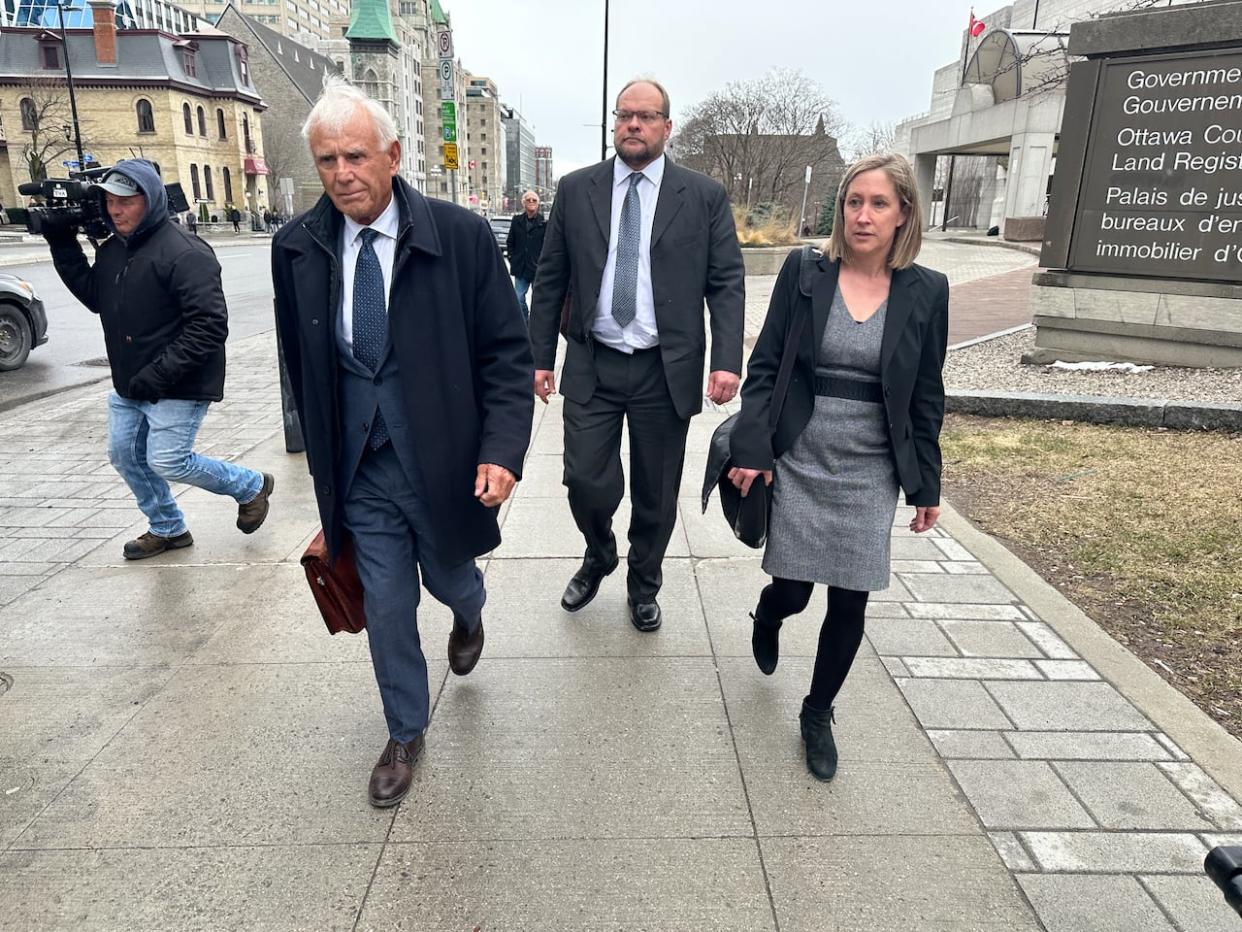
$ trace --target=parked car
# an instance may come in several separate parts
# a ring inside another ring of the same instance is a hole
[[[0,371],[14,370],[24,365],[32,348],[47,343],[47,319],[43,303],[31,284],[11,274],[0,273]]]
[[[489,223],[499,245],[503,250],[506,244],[511,222],[511,218],[505,217],[494,217],[489,219]]]

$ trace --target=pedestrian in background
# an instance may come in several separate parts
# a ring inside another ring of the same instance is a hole
[[[96,249],[94,266],[88,263],[77,237],[77,227],[54,227],[46,233],[57,273],[79,301],[100,316],[114,390],[109,397],[108,448],[111,463],[129,486],[149,523],[149,531],[124,544],[123,557],[132,561],[193,545],[193,538],[168,483],[177,480],[238,501],[237,528],[248,534],[257,530],[267,517],[274,480],[271,475],[194,453],[193,443],[210,404],[223,398],[227,312],[219,265],[209,245],[170,221],[166,192],[155,166],[144,159],[121,160],[92,190],[105,202],[107,222],[113,234]]]
[[[229,218],[231,221],[235,233],[240,233],[241,212],[236,208],[234,207],[229,209]]]
[[[656,597],[662,585],[662,561],[673,530],[690,418],[702,410],[705,355],[704,301],[711,315],[712,345],[706,395],[717,404],[733,399],[741,372],[744,307],[744,266],[727,194],[719,182],[670,162],[663,153],[672,130],[667,92],[654,80],[629,81],[616,100],[614,131],[615,157],[563,177],[554,202],[537,274],[530,321],[531,342],[535,356],[535,392],[545,403],[556,388],[554,372],[558,328],[567,292],[570,296],[562,390],[564,397],[564,479],[574,520],[587,542],[583,563],[569,582],[560,604],[568,611],[579,611],[595,597],[602,580],[618,566],[618,549],[611,522],[626,490],[620,452],[623,421],[629,430],[631,517],[629,531],[627,599],[631,623],[643,633],[657,630],[663,618]]]
[[[916,534],[930,530],[938,522],[941,469],[939,438],[945,404],[942,369],[946,353],[949,287],[945,275],[914,264],[921,245],[921,207],[913,170],[902,156],[884,154],[862,158],[845,171],[835,206],[832,233],[810,275],[801,275],[801,249],[790,254],[777,279],[765,322],[748,363],[741,413],[731,435],[732,480],[745,496],[756,480],[775,484],[763,569],[774,578],[763,590],[753,615],[752,650],[761,672],[771,674],[778,664],[778,634],[784,619],[805,610],[816,583],[828,586],[828,611],[821,628],[811,684],[799,717],[809,770],[818,779],[831,780],[839,759],[832,731],[835,701],[862,640],[869,593],[889,587],[890,541],[900,486],[916,513],[909,526]],[[803,323],[789,386],[774,432],[768,427],[776,378],[789,330],[799,318]]]
[[[393,807],[408,793],[430,713],[427,667],[418,626],[419,584],[454,612],[447,657],[455,675],[471,672],[485,643],[482,614],[486,593],[475,558],[500,544],[497,512],[520,476],[532,426],[531,363],[528,337],[494,236],[486,220],[448,202],[426,198],[400,177],[401,149],[395,124],[384,107],[338,77],[329,78],[303,129],[325,192],[313,209],[274,237],[272,251],[277,320],[327,546],[334,559],[351,543],[363,589],[368,641],[390,736],[367,784],[372,806]]]
[[[540,199],[534,191],[527,191],[522,195],[523,212],[512,218],[506,242],[506,250],[518,300],[525,320],[529,321],[529,311],[526,295],[536,276],[538,263],[543,246],[546,223],[540,211]]]

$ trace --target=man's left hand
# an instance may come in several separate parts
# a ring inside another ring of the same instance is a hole
[[[475,495],[485,506],[494,507],[503,503],[510,495],[516,483],[516,478],[512,472],[501,466],[493,464],[479,464],[476,475]]]
[[[160,389],[148,367],[133,374],[127,387],[126,396],[132,400],[153,403],[158,402],[161,396]]]
[[[726,371],[720,370],[711,372],[709,376],[706,395],[711,401],[717,404],[722,404],[731,401],[737,394],[740,379],[739,375]]]

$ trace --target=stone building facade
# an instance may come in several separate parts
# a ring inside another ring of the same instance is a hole
[[[488,216],[504,213],[505,145],[505,134],[496,84],[487,77],[471,76],[468,80],[466,90],[466,121],[470,160],[466,163],[471,193],[468,206]]]

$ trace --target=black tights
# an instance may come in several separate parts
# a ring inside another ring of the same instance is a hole
[[[868,592],[845,589],[829,586],[828,609],[820,633],[818,647],[807,705],[814,709],[826,710],[831,707],[851,667],[863,637]],[[772,582],[762,591],[756,616],[760,623],[772,624],[805,610],[813,590],[813,583],[774,577]]]

